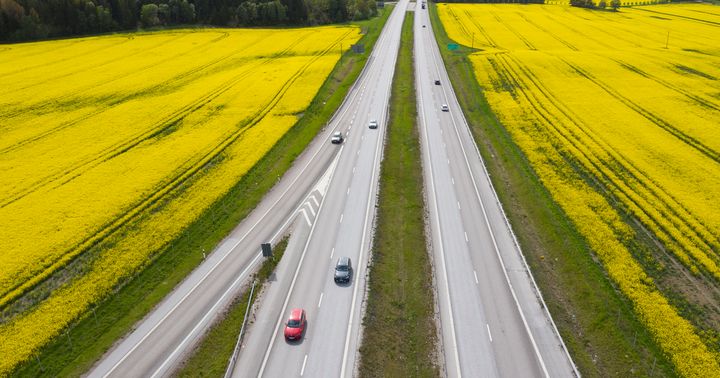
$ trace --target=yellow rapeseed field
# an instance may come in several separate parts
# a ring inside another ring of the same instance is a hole
[[[720,77],[720,8],[711,5],[691,4],[622,8],[620,12],[602,12],[555,5],[498,5],[440,4],[437,10],[450,39],[479,50],[470,56],[479,82],[490,105],[527,156],[541,180],[594,249],[613,280],[634,305],[635,311],[683,376],[694,377],[720,376],[716,344],[709,348],[698,335],[698,331],[663,296],[624,243],[636,234],[615,208],[621,208],[640,221],[659,243],[693,274],[720,281]]]
[[[360,38],[358,27],[319,27],[277,30],[189,30],[107,36],[13,45],[0,50],[0,75],[3,79],[0,95],[0,209],[0,306],[6,306],[100,240],[109,245],[83,274],[62,285],[38,305],[0,323],[0,376],[5,375],[108,293],[123,278],[136,271],[245,174],[298,119],[340,57],[340,45],[348,46]]]

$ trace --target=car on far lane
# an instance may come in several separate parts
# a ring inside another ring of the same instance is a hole
[[[441,84],[440,80],[435,80],[434,83],[436,85],[441,85]]]
[[[331,138],[331,143],[336,144],[342,144],[344,140],[344,136],[343,136],[342,132],[338,131],[333,134]]]
[[[287,340],[299,340],[302,338],[306,325],[306,317],[304,309],[298,308],[294,308],[291,312],[285,327],[284,331],[284,335]]]
[[[444,112],[449,112],[449,108],[447,104],[442,104],[441,106],[441,110]]]
[[[373,120],[375,119],[369,121],[369,128],[372,129],[376,129],[378,128],[378,124],[377,120]]]
[[[335,283],[348,283],[351,281],[352,273],[351,259],[348,257],[340,257],[337,262],[335,269],[334,278]]]

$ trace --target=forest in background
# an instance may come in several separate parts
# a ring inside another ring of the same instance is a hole
[[[0,0],[0,41],[13,42],[76,35],[83,35],[161,26],[183,25],[248,26],[302,25],[318,25],[364,19],[377,15],[377,6],[375,0]]]

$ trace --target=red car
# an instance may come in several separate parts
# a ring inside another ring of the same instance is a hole
[[[289,317],[284,331],[284,335],[287,340],[300,340],[304,332],[306,325],[306,321],[305,310],[297,308],[292,310]]]

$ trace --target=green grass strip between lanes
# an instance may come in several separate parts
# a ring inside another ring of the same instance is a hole
[[[437,339],[434,311],[434,297],[431,268],[426,241],[424,215],[423,178],[421,164],[421,152],[418,132],[413,63],[413,18],[410,13],[406,18],[403,26],[400,50],[393,83],[386,145],[381,169],[377,224],[369,276],[369,288],[359,369],[360,377],[439,377],[439,371],[436,363]]]
[[[186,359],[178,372],[174,375],[178,377],[223,377],[238,338],[248,304],[250,293],[250,286],[232,303],[229,309],[215,322],[207,332],[200,343]],[[271,275],[286,249],[288,241],[287,236],[273,248],[273,256],[265,261],[255,277],[258,283],[252,299],[253,303],[263,285]]]
[[[489,172],[490,176],[537,283],[556,324],[581,374],[586,377],[633,376],[674,376],[672,366],[647,331],[637,319],[630,303],[611,282],[583,238],[540,181],[522,152],[490,107],[476,78],[468,55],[475,51],[462,46],[455,52],[443,47],[451,43],[439,19],[435,3],[428,3],[433,28],[454,89]]]
[[[116,293],[74,324],[63,334],[41,349],[36,357],[18,366],[11,375],[26,377],[46,376],[73,377],[83,375],[119,339],[127,333],[203,260],[203,251],[210,251],[244,218],[249,214],[324,126],[342,102],[349,89],[359,75],[393,7],[387,4],[374,19],[353,23],[368,31],[358,43],[365,44],[366,51],[360,55],[347,51],[325,81],[315,97],[300,119],[252,169],[225,195],[219,199],[185,230],[182,236],[172,242],[166,250],[160,252],[149,265],[118,288]]]

